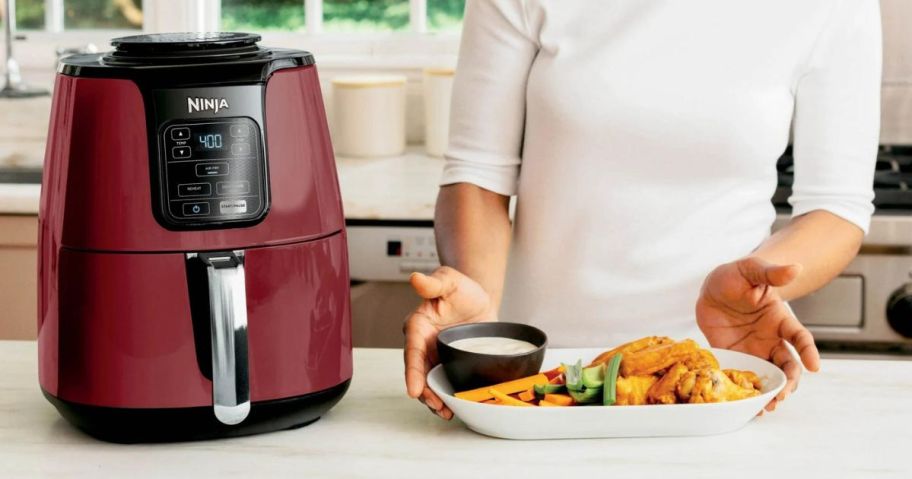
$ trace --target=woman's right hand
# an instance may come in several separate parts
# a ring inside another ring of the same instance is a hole
[[[430,276],[419,273],[413,273],[410,278],[410,283],[423,301],[406,320],[403,328],[405,336],[404,360],[405,364],[405,376],[408,395],[421,401],[433,412],[445,419],[451,419],[453,414],[443,403],[441,399],[427,387],[426,377],[431,368],[438,362],[436,346],[436,338],[440,331],[456,324],[496,320],[490,296],[480,284],[452,268],[444,266],[435,270]]]

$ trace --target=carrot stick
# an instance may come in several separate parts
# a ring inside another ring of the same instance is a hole
[[[561,405],[553,403],[544,400],[540,400],[538,404],[539,407],[562,407]]]
[[[511,406],[515,406],[530,407],[531,405],[522,401],[521,401],[499,391],[494,389],[490,389],[489,393],[497,399],[501,404]]]
[[[536,399],[535,393],[533,387],[522,392],[518,394],[518,399],[525,402],[530,402]]]
[[[480,402],[490,399],[494,396],[489,391],[494,390],[505,395],[517,393],[524,391],[531,388],[536,384],[546,384],[550,381],[545,374],[539,374],[527,377],[491,386],[488,386],[472,390],[459,392],[455,393],[455,397],[469,401]]]
[[[545,394],[542,402],[546,402],[551,403],[558,406],[572,406],[575,402],[571,396],[563,394]]]

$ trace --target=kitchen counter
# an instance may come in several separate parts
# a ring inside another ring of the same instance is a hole
[[[0,361],[4,371],[0,392],[0,477],[190,477],[418,477],[568,477],[571,473],[583,477],[737,477],[741,478],[800,477],[911,477],[912,463],[907,455],[912,436],[912,362],[824,360],[822,373],[804,378],[799,393],[780,406],[776,412],[759,417],[743,429],[726,435],[691,438],[655,438],[521,442],[488,438],[466,430],[457,419],[449,423],[431,416],[422,405],[404,396],[400,350],[355,349],[355,376],[350,390],[340,404],[319,422],[305,428],[243,438],[189,443],[146,445],[117,445],[96,441],[68,425],[42,396],[37,385],[36,342],[0,341]]]

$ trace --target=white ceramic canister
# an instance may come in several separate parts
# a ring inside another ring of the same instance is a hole
[[[440,157],[444,155],[448,141],[450,109],[450,105],[453,83],[454,70],[450,68],[426,68],[423,77],[425,120],[425,142],[426,150],[429,155]]]
[[[373,157],[396,156],[404,153],[406,138],[405,90],[406,77],[397,75],[351,75],[332,78],[333,91],[333,143],[336,154],[340,156],[357,157]]]

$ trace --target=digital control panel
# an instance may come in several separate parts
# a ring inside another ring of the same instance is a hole
[[[167,220],[176,225],[193,225],[254,220],[262,216],[266,207],[265,177],[266,171],[263,145],[259,125],[247,116],[206,121],[171,121],[160,129],[160,155],[162,162],[161,194]]]

